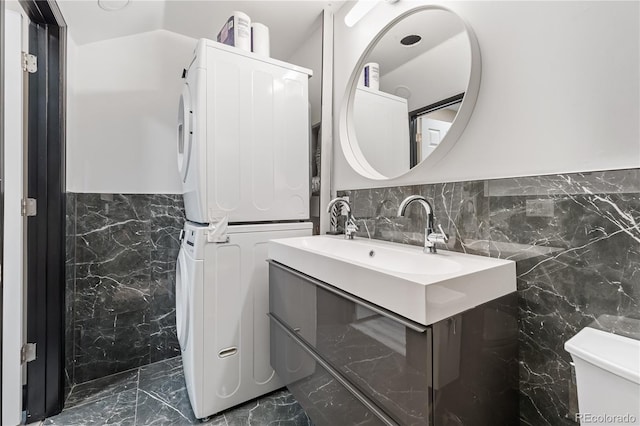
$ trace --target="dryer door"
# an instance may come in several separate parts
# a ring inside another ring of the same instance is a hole
[[[189,290],[192,284],[190,281],[193,277],[191,278],[185,250],[181,248],[176,265],[176,321],[177,335],[182,352],[186,350],[188,341],[189,333],[190,301],[191,293]]]
[[[190,89],[188,84],[185,84],[180,98],[179,107],[179,112],[177,130],[177,146],[178,168],[183,182],[185,182],[189,168],[193,136],[193,111],[191,103]]]

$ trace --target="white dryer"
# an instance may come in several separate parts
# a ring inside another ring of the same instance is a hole
[[[207,243],[208,227],[187,222],[184,227],[181,246],[176,269],[176,304],[177,332],[182,354],[185,376],[189,398],[196,417],[204,418],[284,386],[271,367],[270,359],[269,304],[267,252],[267,241],[271,239],[312,235],[312,223],[290,223],[230,226],[227,231],[229,238],[227,243]]]
[[[263,57],[202,38],[197,45],[193,59],[186,73],[185,84],[180,101],[178,125],[178,166],[183,182],[185,207],[187,220],[199,223],[210,223],[227,215],[229,223],[286,220],[308,220],[309,213],[309,133],[308,79],[311,74],[310,70],[273,59]]]

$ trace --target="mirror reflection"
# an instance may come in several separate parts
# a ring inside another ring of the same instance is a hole
[[[353,106],[351,119],[355,133],[350,138],[351,148],[364,166],[383,177],[394,177],[403,174],[429,156],[441,144],[455,142],[446,140],[445,136],[455,120],[469,83],[471,68],[471,48],[465,26],[461,19],[453,12],[437,9],[426,9],[410,14],[391,27],[360,62],[361,69],[354,95],[351,101]]]

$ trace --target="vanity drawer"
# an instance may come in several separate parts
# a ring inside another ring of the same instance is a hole
[[[315,345],[316,339],[316,313],[317,299],[315,286],[302,280],[277,263],[270,261],[269,274],[269,311],[274,314],[290,328],[311,345]]]
[[[432,328],[422,326],[278,263],[270,262],[270,311],[360,391],[369,398],[400,425],[432,425]]]
[[[271,323],[271,361],[273,367],[292,393],[303,407],[316,426],[354,425],[391,426],[397,425],[369,400],[352,386],[316,354],[291,331],[270,313]]]

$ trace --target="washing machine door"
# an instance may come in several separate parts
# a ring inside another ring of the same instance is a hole
[[[192,284],[190,280],[194,278],[190,273],[188,266],[188,262],[185,250],[181,248],[178,257],[176,265],[176,321],[177,335],[182,352],[186,350],[189,336],[189,331],[190,303],[191,293],[189,290]]]
[[[178,168],[182,181],[185,182],[188,174],[191,157],[193,134],[193,111],[191,101],[190,88],[188,84],[185,84],[180,98],[179,106],[177,130],[177,150]]]

